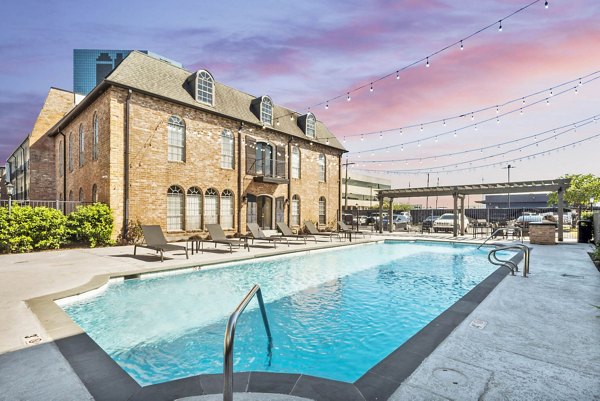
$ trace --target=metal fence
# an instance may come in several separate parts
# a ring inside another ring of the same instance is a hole
[[[11,206],[17,205],[20,206],[43,207],[51,208],[62,211],[65,215],[70,213],[74,211],[77,207],[81,205],[90,204],[89,202],[71,201],[62,201],[58,200],[54,201],[40,200],[14,200],[0,199],[0,207],[8,207],[10,202]]]

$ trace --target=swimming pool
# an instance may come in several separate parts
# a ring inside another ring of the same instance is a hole
[[[234,358],[234,371],[256,371],[300,373],[349,382],[353,382],[455,302],[496,269],[486,261],[487,251],[470,245],[416,242],[386,242],[248,261],[223,267],[172,275],[156,275],[141,279],[112,282],[105,291],[93,298],[64,305],[65,311],[126,371],[141,385],[153,384],[204,373],[222,373],[223,337],[227,318],[254,283],[261,285],[273,336],[272,355],[267,354],[267,341],[256,301],[252,301],[238,322]]]

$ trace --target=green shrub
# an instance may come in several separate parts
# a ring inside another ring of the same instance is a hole
[[[99,203],[95,203],[87,206],[80,206],[73,212],[67,216],[67,229],[71,239],[80,242],[89,243],[90,247],[103,246],[115,244],[111,238],[114,220],[110,209],[107,205]]]
[[[10,217],[6,208],[0,209],[0,247],[2,252],[28,252],[32,250],[53,249],[59,248],[66,240],[66,228],[65,226],[66,218],[60,211],[44,207],[35,207],[12,205]]]

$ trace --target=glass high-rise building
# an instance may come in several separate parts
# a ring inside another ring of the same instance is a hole
[[[118,66],[123,59],[133,50],[110,50],[88,49],[74,49],[73,58],[73,91],[77,94],[82,95],[86,95]],[[182,68],[181,64],[146,50],[137,50],[155,58],[163,60]]]

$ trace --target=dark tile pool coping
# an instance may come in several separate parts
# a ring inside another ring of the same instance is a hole
[[[342,382],[300,374],[253,372],[240,372],[234,374],[234,392],[252,392],[285,394],[312,399],[316,401],[371,401],[388,399],[401,384],[422,362],[487,296],[508,275],[508,269],[500,267],[422,329],[353,383]],[[223,393],[223,376],[219,374],[204,374],[153,385],[142,387],[132,378],[84,332],[80,330],[79,334],[55,337],[56,345],[95,400],[128,400],[171,401],[178,398],[201,395]],[[521,252],[512,258],[512,262],[517,262],[523,257]]]

